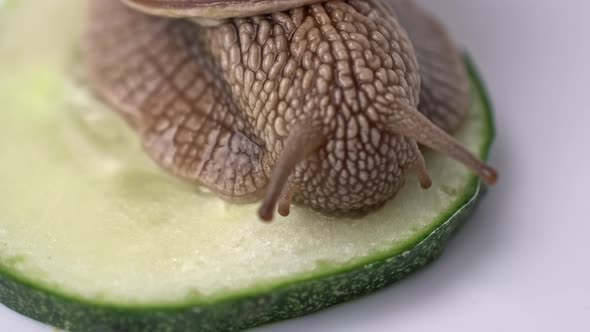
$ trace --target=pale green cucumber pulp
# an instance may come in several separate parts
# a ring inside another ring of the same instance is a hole
[[[294,207],[289,218],[278,218],[272,225],[259,222],[255,205],[233,205],[161,171],[142,151],[137,137],[115,113],[99,102],[77,78],[76,52],[84,16],[83,0],[41,1],[0,1],[0,233],[0,301],[25,315],[73,331],[117,331],[236,330],[307,313],[365,294],[395,281],[437,257],[449,235],[468,215],[481,193],[478,178],[456,162],[439,154],[426,152],[426,162],[435,186],[422,191],[415,176],[408,176],[404,189],[382,209],[360,219],[330,218],[301,207]],[[486,158],[494,135],[489,105],[473,70],[474,104],[469,119],[456,136],[481,158]]]

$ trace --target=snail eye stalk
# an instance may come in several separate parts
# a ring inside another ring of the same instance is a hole
[[[266,194],[258,213],[261,219],[268,222],[272,221],[275,208],[280,199],[281,201],[279,212],[283,215],[289,213],[290,202],[293,188],[286,188],[288,180],[298,164],[304,161],[326,141],[321,125],[317,125],[305,123],[295,125],[285,141],[284,146],[271,174]]]
[[[403,103],[397,103],[393,105],[393,111],[386,121],[379,124],[383,130],[402,135],[416,141],[437,151],[445,154],[457,160],[469,168],[481,177],[488,185],[496,184],[498,176],[496,170],[487,165],[476,157],[459,142],[440,128],[435,125],[427,118],[415,108]]]

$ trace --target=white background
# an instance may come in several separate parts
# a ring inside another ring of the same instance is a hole
[[[501,171],[500,183],[491,190],[471,220],[450,243],[443,257],[427,268],[392,286],[367,297],[310,316],[260,328],[259,332],[340,331],[483,331],[590,331],[590,163],[590,0],[423,0],[447,25],[457,40],[467,48],[479,66],[487,83],[496,111],[498,136],[490,162]],[[52,330],[0,307],[0,331],[37,332]]]

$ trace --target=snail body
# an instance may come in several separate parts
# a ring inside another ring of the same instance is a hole
[[[362,214],[377,208],[393,197],[402,185],[407,172],[416,172],[424,189],[431,185],[419,144],[447,154],[468,166],[490,184],[496,181],[496,172],[481,162],[448,134],[459,127],[466,116],[470,105],[469,81],[459,53],[441,24],[410,0],[285,1],[255,0],[245,1],[169,0],[90,0],[88,33],[85,37],[87,67],[92,87],[138,131],[147,153],[164,168],[176,175],[207,187],[224,199],[234,202],[263,201],[259,213],[262,220],[270,220],[277,205],[280,215],[287,215],[292,201],[332,214]]]

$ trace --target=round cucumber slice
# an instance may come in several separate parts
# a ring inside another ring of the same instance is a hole
[[[256,205],[232,205],[163,173],[143,153],[136,137],[118,117],[90,94],[76,74],[75,52],[83,18],[83,0],[40,1],[19,0],[0,10],[0,117],[0,149],[3,155],[0,173],[0,301],[11,308],[35,319],[73,331],[158,331],[189,330],[210,331],[237,330],[308,313],[368,293],[392,283],[437,257],[449,236],[471,212],[482,193],[479,180],[458,163],[432,152],[425,155],[434,186],[425,192],[411,176],[403,190],[382,209],[361,219],[332,219],[300,207],[294,207],[291,216],[266,225],[257,220]],[[472,67],[468,64],[473,80],[474,105],[469,120],[456,136],[481,157],[486,158],[495,132],[488,102]]]

